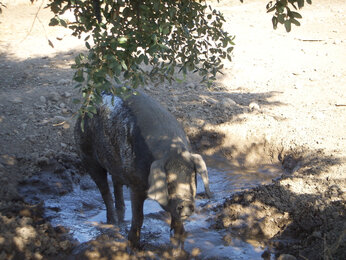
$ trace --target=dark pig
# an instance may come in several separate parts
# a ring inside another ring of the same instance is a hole
[[[96,115],[92,118],[84,117],[84,132],[81,128],[81,119],[77,120],[75,131],[75,138],[83,164],[97,185],[106,206],[108,223],[116,223],[116,215],[119,222],[123,222],[125,207],[123,193],[123,185],[129,186],[131,193],[132,221],[128,239],[135,248],[139,245],[140,233],[143,221],[143,205],[146,198],[156,200],[171,216],[171,227],[174,231],[174,236],[179,239],[183,239],[184,231],[183,221],[194,212],[196,189],[196,173],[201,175],[207,195],[211,196],[209,188],[207,166],[200,155],[191,153],[189,141],[184,131],[172,114],[151,98],[143,93],[139,93],[125,99],[110,95],[103,95],[103,103],[97,109]],[[111,175],[114,187],[115,207],[107,180],[107,172]]]

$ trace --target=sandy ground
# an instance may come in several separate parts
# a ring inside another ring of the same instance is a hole
[[[144,90],[163,103],[182,123],[196,150],[211,158],[215,155],[221,155],[237,167],[251,168],[267,162],[281,164],[287,173],[271,184],[239,193],[226,199],[222,207],[217,208],[213,228],[226,230],[225,242],[230,241],[235,236],[258,243],[268,249],[262,258],[268,258],[271,253],[284,254],[301,259],[346,259],[345,234],[346,230],[345,217],[346,94],[346,3],[341,0],[320,0],[302,10],[302,26],[287,34],[282,27],[274,32],[271,25],[271,16],[265,13],[264,1],[255,0],[241,4],[236,1],[217,4],[227,17],[226,29],[237,37],[232,63],[226,62],[224,72],[211,90],[200,86],[198,77],[193,75],[185,83],[172,85],[164,84],[160,87],[146,86]],[[72,103],[71,99],[78,96],[78,91],[73,88],[71,65],[76,54],[85,50],[81,41],[72,37],[66,29],[47,26],[51,14],[43,7],[34,19],[42,1],[34,5],[11,3],[0,16],[0,230],[0,259],[15,257],[40,258],[65,254],[70,255],[75,245],[63,227],[54,228],[42,217],[43,205],[31,205],[24,202],[16,186],[42,170],[48,170],[60,176],[78,175],[81,170],[71,134],[74,122],[72,115],[77,109]],[[85,258],[114,254],[126,254],[123,244],[113,242],[112,238],[103,236],[89,245]],[[58,185],[53,183],[49,190],[58,196],[69,192],[69,185]],[[161,257],[170,258],[176,252],[158,252]],[[137,256],[152,256],[153,252],[139,252]],[[53,49],[48,44],[48,39],[55,45]]]

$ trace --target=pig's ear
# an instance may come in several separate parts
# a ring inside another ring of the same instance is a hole
[[[168,190],[167,186],[166,173],[164,170],[164,161],[162,158],[161,160],[157,160],[152,163],[151,165],[149,177],[149,181],[148,198],[155,200],[162,206],[164,207],[168,205]]]
[[[204,184],[205,191],[208,197],[210,198],[212,197],[212,193],[210,192],[209,185],[209,181],[207,168],[206,164],[201,155],[197,154],[192,154],[191,156],[195,166],[196,173],[200,175]]]

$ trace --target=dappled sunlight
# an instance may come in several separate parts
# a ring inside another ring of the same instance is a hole
[[[16,235],[13,239],[15,245],[17,246],[18,250],[23,252],[24,250],[31,241],[32,240],[37,236],[36,230],[31,226],[23,226],[25,227],[20,227],[16,228]]]

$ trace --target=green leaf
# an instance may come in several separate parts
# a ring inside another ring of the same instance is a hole
[[[299,21],[294,19],[290,19],[291,23],[295,24],[296,26],[300,26],[300,22]]]
[[[122,60],[121,63],[121,65],[124,70],[128,70],[128,68],[124,60]]]
[[[291,22],[292,21],[288,20],[284,22],[285,28],[287,32],[290,32],[291,30]]]
[[[304,7],[304,0],[297,0],[299,10],[300,9],[303,7]]]
[[[277,29],[278,19],[277,17],[273,16],[272,19],[273,28],[276,29]]]
[[[61,19],[59,19],[60,24],[64,27],[67,28],[67,24],[65,20]]]
[[[129,40],[125,37],[119,37],[118,40],[119,44],[124,44]]]
[[[55,26],[59,24],[59,20],[55,17],[51,19],[49,25],[50,26]]]
[[[92,47],[90,45],[86,40],[85,44],[88,50],[89,49]]]
[[[301,19],[302,17],[299,13],[292,11],[290,12],[294,18],[296,18]]]
[[[74,76],[74,80],[78,82],[82,82],[84,81],[83,70],[79,69],[80,70],[77,70]]]
[[[267,8],[267,13],[271,12],[275,10],[277,10],[275,9],[277,8],[275,4],[274,6],[268,9]]]
[[[84,131],[85,120],[83,117],[80,124],[80,126],[83,133]]]
[[[72,102],[75,104],[79,104],[81,101],[79,100],[81,99],[73,98]]]
[[[144,62],[147,66],[149,64],[149,60],[147,56],[148,55],[144,55]]]

